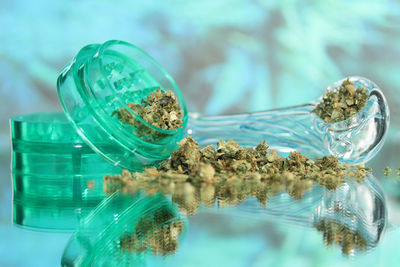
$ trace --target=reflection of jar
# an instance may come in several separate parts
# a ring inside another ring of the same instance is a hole
[[[142,192],[131,195],[116,191],[100,203],[81,223],[79,227],[69,241],[64,251],[61,262],[62,266],[118,266],[126,264],[130,266],[143,265],[149,255],[163,255],[174,254],[178,248],[179,242],[184,238],[188,225],[187,219],[179,213],[178,208],[165,196],[161,194],[147,195]]]
[[[130,44],[120,41],[109,41],[101,45],[97,44],[84,47],[64,69],[58,78],[58,91],[61,104],[67,116],[77,131],[91,148],[109,160],[114,164],[120,167],[133,170],[139,170],[169,157],[172,151],[177,147],[177,143],[182,138],[187,121],[187,110],[181,94],[174,81],[162,67],[144,51]],[[127,103],[138,103],[150,93],[159,88],[172,91],[177,98],[183,112],[183,127],[173,130],[166,130],[160,129],[148,123],[141,118],[128,108]],[[125,108],[151,132],[155,132],[163,137],[150,139],[139,135],[135,135],[135,128],[123,124],[112,114],[120,108]]]
[[[34,228],[63,230],[74,229],[79,219],[90,211],[104,196],[102,189],[102,177],[107,174],[120,172],[120,170],[105,160],[88,146],[75,131],[63,113],[38,113],[11,117],[11,128],[13,149],[12,153],[13,197],[13,212],[14,222],[18,225]]]

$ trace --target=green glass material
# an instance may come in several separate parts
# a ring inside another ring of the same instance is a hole
[[[30,199],[25,198],[20,194],[14,194],[13,199],[13,221],[15,225],[32,230],[66,232],[72,231],[79,225],[79,221],[87,216],[91,210],[95,208],[101,200],[101,198],[97,198],[89,200],[60,199],[56,200],[54,199],[50,200],[46,198]]]
[[[158,252],[162,255],[167,255],[174,252],[178,247],[179,241],[183,239],[188,226],[186,218],[181,215],[176,207],[168,198],[161,194],[147,195],[143,192],[139,192],[133,195],[125,194],[117,191],[105,199],[82,221],[79,227],[69,241],[62,257],[62,266],[140,266],[145,263],[148,256]],[[127,237],[135,234],[136,240],[127,250],[123,244],[123,240]],[[156,232],[165,228],[165,234],[172,234],[173,240],[157,235]],[[181,224],[181,230],[174,229],[172,232],[169,226],[176,224]],[[155,250],[153,245],[161,247],[161,249]],[[154,239],[155,235],[159,238]]]
[[[172,151],[177,147],[177,143],[182,138],[187,121],[187,109],[179,89],[170,75],[152,58],[142,50],[128,43],[120,41],[109,41],[103,44],[95,44],[83,47],[59,75],[57,83],[60,102],[68,118],[72,123],[75,129],[90,147],[115,165],[132,170],[139,170],[169,157]],[[183,110],[183,127],[173,130],[165,130],[157,128],[145,121],[133,112],[132,113],[144,126],[164,136],[162,140],[153,141],[143,140],[141,136],[136,136],[133,132],[133,127],[122,124],[112,113],[120,107],[129,109],[126,104],[130,102],[138,103],[149,94],[158,88],[173,91],[177,98]]]
[[[87,214],[86,210],[90,210],[105,197],[101,188],[103,175],[119,173],[121,169],[111,164],[96,153],[81,139],[63,113],[39,113],[16,116],[11,118],[12,152],[12,165],[14,212],[13,216],[15,224],[32,228],[67,230],[73,230],[82,215]]]

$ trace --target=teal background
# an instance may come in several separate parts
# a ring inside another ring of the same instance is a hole
[[[132,43],[146,50],[164,66],[175,79],[183,94],[189,110],[213,114],[263,110],[306,103],[317,99],[328,85],[348,75],[357,75],[369,78],[380,86],[388,99],[391,113],[391,127],[384,149],[367,165],[375,168],[376,176],[382,179],[382,170],[386,164],[396,169],[400,164],[397,152],[400,148],[399,128],[400,78],[400,2],[388,0],[374,1],[341,1],[337,0],[317,1],[220,0],[186,1],[181,0],[147,1],[108,0],[102,1],[36,1],[0,0],[0,152],[1,168],[4,177],[0,181],[0,266],[57,266],[69,234],[46,234],[17,229],[11,225],[11,180],[9,172],[11,147],[8,122],[10,116],[33,112],[60,110],[56,90],[56,79],[59,71],[85,44],[100,43],[110,39],[121,39]],[[318,234],[297,237],[302,246],[316,247],[322,253],[311,262],[316,266],[329,262],[326,266],[335,266],[338,259],[350,265],[357,264],[357,260],[348,262],[337,253],[321,250],[322,242]],[[399,263],[396,236],[400,235],[398,230],[379,247],[379,251],[359,260],[364,263],[373,260],[378,264]],[[397,225],[400,215],[398,204],[400,185],[396,182],[384,181],[388,196],[390,224]],[[240,246],[259,246],[260,252],[280,248],[257,235],[259,242],[243,239],[222,239],[220,248],[226,242]],[[293,259],[303,259],[301,251],[296,247],[286,250],[281,257],[300,262]],[[211,234],[205,244],[199,247],[206,256],[213,241]],[[239,257],[243,263],[252,255],[250,250]]]

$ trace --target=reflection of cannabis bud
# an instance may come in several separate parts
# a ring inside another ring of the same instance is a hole
[[[330,245],[335,244],[339,245],[342,249],[343,254],[348,255],[355,250],[362,251],[366,249],[367,243],[364,237],[359,233],[355,231],[350,229],[344,225],[343,225],[331,220],[321,220],[314,226],[317,230],[323,233],[323,238],[326,245]]]
[[[353,83],[348,79],[342,82],[342,84],[337,91],[326,91],[323,97],[323,101],[317,105],[313,111],[322,119],[328,123],[332,123],[342,121],[347,119],[358,113],[365,105],[369,97],[365,88],[361,87],[355,88]]]
[[[142,216],[135,226],[133,233],[125,234],[120,240],[121,249],[136,253],[145,252],[143,251],[151,250],[153,254],[159,254],[164,256],[176,252],[178,245],[178,237],[183,232],[184,224],[182,220],[177,220],[172,212],[167,209],[161,209],[153,213]]]
[[[181,108],[175,96],[172,91],[164,91],[159,88],[157,90],[150,93],[146,98],[142,99],[140,104],[136,103],[128,103],[127,105],[131,111],[125,108],[120,107],[112,113],[112,116],[116,114],[118,119],[123,123],[131,125],[135,127],[135,133],[141,138],[147,141],[157,141],[162,139],[166,135],[160,133],[153,129],[147,126],[139,120],[131,113],[132,111],[143,119],[143,120],[156,127],[165,130],[173,130],[182,127],[182,116],[183,116]]]
[[[119,189],[125,192],[133,193],[140,189],[144,190],[149,193],[160,192],[172,195],[173,202],[179,204],[180,208],[190,214],[196,212],[200,204],[213,205],[215,201],[221,206],[237,204],[245,200],[248,196],[252,196],[259,200],[261,204],[266,205],[269,196],[286,191],[294,198],[301,198],[307,190],[311,189],[316,183],[329,189],[335,189],[345,182],[345,176],[359,181],[364,179],[369,170],[361,166],[342,165],[335,156],[324,157],[315,161],[297,152],[291,152],[288,159],[278,155],[276,151],[270,151],[265,141],[254,148],[241,146],[232,140],[218,142],[216,149],[212,144],[200,149],[196,141],[189,137],[179,142],[180,147],[172,153],[171,158],[160,163],[158,168],[149,168],[142,172],[131,173],[124,171],[122,175],[108,176],[104,177],[104,192],[111,193]]]
[[[383,172],[385,176],[390,176],[390,178],[397,178],[395,179],[399,180],[400,174],[400,167],[396,169],[395,170],[395,174],[394,171],[391,167],[387,166],[383,169]]]
[[[384,170],[384,175],[387,176],[391,174],[392,170],[389,166],[386,166]]]
[[[130,192],[132,191],[136,191],[136,186],[135,188],[136,183],[131,174],[128,170],[123,170],[121,175],[108,176],[104,176],[103,191],[106,193],[110,193],[110,194],[118,190],[126,191]],[[134,189],[131,188],[133,187]]]

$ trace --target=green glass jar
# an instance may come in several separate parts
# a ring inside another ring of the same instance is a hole
[[[84,47],[79,52],[64,69],[59,76],[57,82],[59,98],[64,112],[82,138],[92,149],[119,167],[132,170],[141,170],[145,167],[150,166],[170,156],[171,152],[177,148],[177,142],[182,139],[188,118],[186,106],[179,89],[170,75],[152,58],[146,52],[131,44],[121,41],[108,41],[103,44],[95,44]],[[128,108],[127,103],[138,103],[159,88],[166,90],[170,90],[175,94],[182,109],[183,117],[182,127],[172,130],[166,130],[158,128],[145,121],[138,115]],[[135,127],[122,124],[113,113],[120,108],[126,108],[149,132],[153,132],[162,137],[152,140],[135,133]]]
[[[102,188],[103,176],[120,172],[119,168],[111,164],[96,153],[81,139],[63,113],[49,112],[23,115],[12,117],[10,121],[13,150],[12,155],[13,199],[13,214],[14,222],[18,225],[31,228],[42,229],[73,230],[77,224],[80,218],[86,214],[105,197]]]
[[[14,198],[14,222],[18,225],[31,228],[67,230],[73,229],[82,217],[104,198],[102,187],[103,176],[120,173],[122,168],[139,171],[169,157],[183,136],[188,119],[186,106],[179,89],[172,78],[158,63],[142,50],[128,43],[120,41],[109,41],[103,44],[94,44],[84,47],[60,73],[57,83],[59,97],[64,113],[48,112],[11,117],[11,130],[13,146],[12,158],[12,170]],[[134,113],[132,114],[148,132],[156,133],[159,138],[149,139],[135,133],[134,127],[122,124],[113,113],[120,108],[127,108],[127,103],[139,103],[157,88],[173,91],[182,109],[183,119],[182,127],[174,130],[164,130],[153,126]]]

